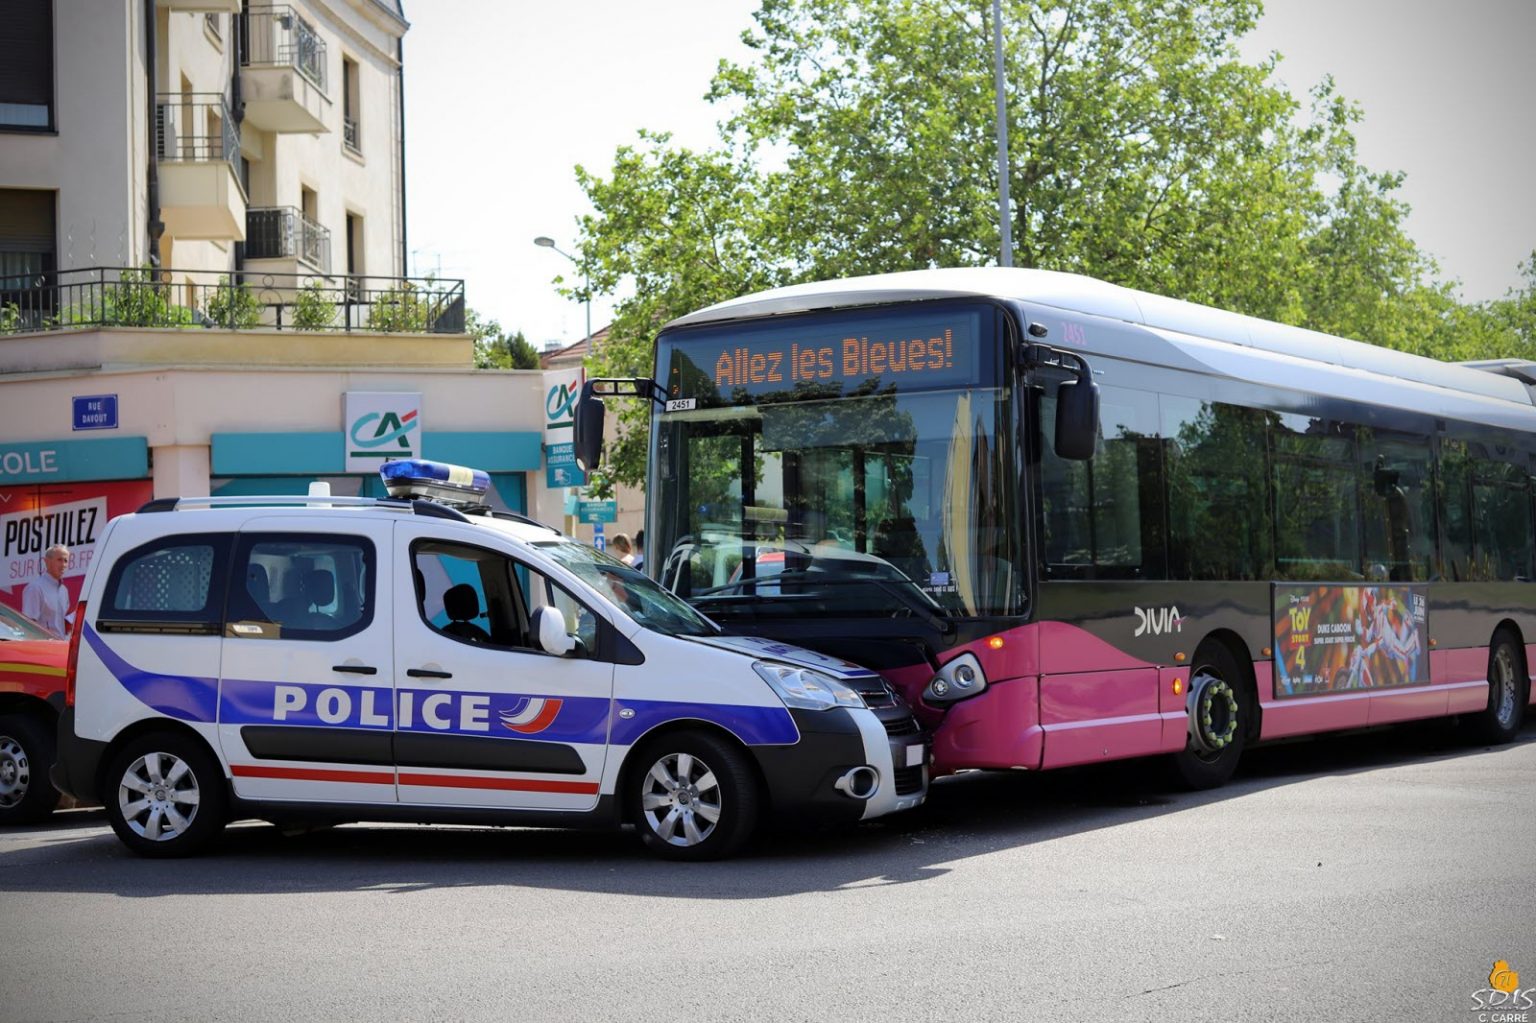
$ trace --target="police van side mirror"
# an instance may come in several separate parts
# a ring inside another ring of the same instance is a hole
[[[1065,460],[1090,460],[1094,455],[1099,429],[1099,392],[1097,384],[1090,379],[1080,378],[1075,381],[1064,382],[1059,387],[1057,396],[1054,449],[1057,456]]]
[[[605,405],[603,399],[595,393],[593,381],[586,381],[582,387],[574,414],[573,435],[575,456],[580,468],[589,473],[600,465],[603,443]]]
[[[570,653],[576,648],[577,640],[567,632],[563,615],[553,606],[544,606],[535,611],[533,617],[533,625],[540,646],[545,652],[559,656],[564,656]]]

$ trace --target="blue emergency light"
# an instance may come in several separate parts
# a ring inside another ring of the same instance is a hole
[[[451,464],[420,459],[409,459],[385,462],[378,471],[389,495],[395,498],[428,500],[450,505],[462,506],[483,505],[490,486],[490,476],[484,471]]]

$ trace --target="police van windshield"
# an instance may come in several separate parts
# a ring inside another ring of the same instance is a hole
[[[637,571],[617,560],[588,546],[566,540],[536,542],[539,549],[617,605],[638,622],[651,630],[672,636],[706,636],[718,634],[719,628],[688,604]]]

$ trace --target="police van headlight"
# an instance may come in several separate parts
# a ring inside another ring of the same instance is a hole
[[[861,695],[829,676],[813,669],[777,662],[754,662],[753,668],[776,693],[788,708],[813,710],[826,710],[838,707],[861,708],[866,706]]]
[[[935,675],[921,694],[924,701],[931,704],[948,704],[977,695],[985,689],[987,684],[980,662],[973,654],[966,653],[944,665]]]

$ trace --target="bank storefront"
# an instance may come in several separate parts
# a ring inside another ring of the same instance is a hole
[[[389,459],[425,458],[480,468],[492,475],[492,507],[526,514],[529,508],[528,475],[542,468],[541,434],[534,431],[480,431],[425,429],[421,392],[348,391],[343,396],[342,431],[246,432],[214,432],[210,438],[210,493],[216,496],[306,493],[311,481],[325,481],[337,496],[386,497],[377,470]]]
[[[491,503],[496,509],[536,515],[559,499],[546,488],[537,373],[432,372],[417,378],[418,390],[399,389],[399,376],[379,374],[382,387],[366,390],[364,374],[208,374],[176,373],[118,378],[108,425],[89,425],[94,437],[66,437],[73,423],[55,413],[70,406],[81,381],[52,380],[5,388],[4,434],[53,431],[57,439],[0,440],[0,603],[20,609],[27,585],[43,575],[43,551],[59,542],[73,552],[63,581],[75,601],[107,521],[157,498],[204,494],[218,496],[301,495],[317,480],[326,481],[335,495],[384,497],[377,470],[387,459],[427,458],[476,467],[492,475]],[[100,389],[101,375],[87,385]],[[253,423],[276,428],[252,430]]]

